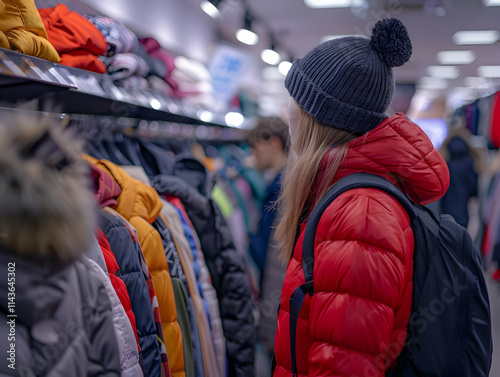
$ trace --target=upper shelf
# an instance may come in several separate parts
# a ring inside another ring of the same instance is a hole
[[[181,123],[226,126],[223,116],[214,114],[211,122],[204,122],[199,118],[199,114],[208,109],[189,109],[176,99],[168,97],[161,93],[150,90],[131,90],[116,86],[109,76],[53,63],[48,61],[9,50],[0,48],[0,102],[14,104],[18,102],[39,98],[44,102],[50,101],[50,104],[57,106],[58,112],[114,116],[124,116],[135,117],[149,120],[168,121]]]

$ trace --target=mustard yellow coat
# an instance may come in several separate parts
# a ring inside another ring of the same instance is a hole
[[[173,288],[161,238],[159,234],[152,225],[159,215],[163,205],[161,199],[153,188],[130,176],[115,164],[106,160],[97,160],[89,156],[83,156],[86,160],[111,174],[123,191],[118,198],[118,204],[115,210],[128,220],[137,231],[140,245],[145,257],[146,262],[151,272],[160,310],[163,331],[172,377],[185,377],[183,343],[181,329],[177,321],[177,314]]]
[[[0,47],[12,50],[58,63],[60,58],[56,50],[48,40],[47,33],[33,0],[0,0]]]

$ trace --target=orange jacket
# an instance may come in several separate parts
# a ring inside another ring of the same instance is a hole
[[[156,220],[160,213],[163,205],[160,198],[154,189],[128,175],[118,166],[107,160],[97,160],[89,156],[84,156],[85,160],[109,173],[116,181],[122,190],[115,210],[128,220],[137,231],[140,245],[153,278],[153,282],[157,295],[162,325],[172,377],[185,377],[183,344],[181,330],[177,320],[177,314],[174,294],[169,269],[160,235],[151,225]]]
[[[38,10],[48,34],[48,38],[57,51],[61,56],[61,64],[89,70],[100,73],[106,73],[105,65],[98,59],[96,55],[103,55],[107,49],[107,44],[103,35],[96,27],[85,18],[76,12],[70,11],[65,4],[60,4],[53,8],[44,8]]]
[[[48,39],[46,30],[35,5],[34,0],[0,0],[0,47],[20,52],[26,54],[55,62],[59,62],[59,55]]]

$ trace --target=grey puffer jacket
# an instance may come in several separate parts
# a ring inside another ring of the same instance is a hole
[[[120,363],[109,300],[104,286],[90,271],[87,262],[80,260],[64,264],[48,257],[32,256],[28,257],[11,254],[0,248],[0,268],[4,277],[11,270],[11,282],[16,284],[8,286],[8,279],[0,279],[0,353],[8,356],[10,360],[0,362],[0,376],[54,376],[89,377],[93,376],[108,377],[120,376]],[[14,306],[9,307],[8,302],[9,287],[15,293]],[[14,314],[18,317],[8,317]]]

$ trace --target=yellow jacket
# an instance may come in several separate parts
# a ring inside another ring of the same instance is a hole
[[[0,47],[12,50],[58,63],[60,59],[56,50],[48,40],[47,33],[33,0],[0,0]]]
[[[83,156],[86,160],[111,174],[123,191],[117,199],[118,204],[115,210],[128,220],[137,231],[140,245],[145,257],[146,262],[151,272],[159,306],[162,325],[172,377],[185,377],[183,343],[181,329],[177,321],[177,314],[173,289],[162,241],[159,234],[152,225],[159,215],[163,206],[162,201],[154,189],[127,174],[118,166],[107,160],[97,160],[89,156]]]

